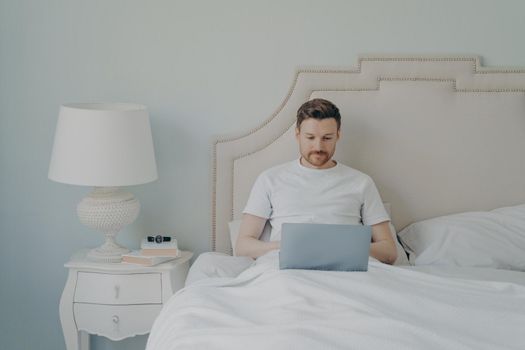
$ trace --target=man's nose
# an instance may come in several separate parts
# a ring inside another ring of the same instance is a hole
[[[320,151],[322,148],[321,144],[321,140],[315,140],[314,143],[314,150],[316,151]]]

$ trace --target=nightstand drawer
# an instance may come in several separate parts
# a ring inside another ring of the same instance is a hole
[[[162,302],[161,287],[161,273],[132,274],[107,274],[101,273],[79,272],[75,294],[74,298],[74,302],[109,304],[153,304]]]
[[[112,340],[117,341],[132,336],[149,333],[155,319],[160,312],[162,305],[128,305],[124,306],[116,305],[100,305],[92,304],[74,303],[74,312],[76,324],[78,329],[90,333],[104,336]]]

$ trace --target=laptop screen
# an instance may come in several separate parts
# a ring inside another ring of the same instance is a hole
[[[308,269],[342,271],[367,271],[371,240],[371,227],[362,225],[317,224],[307,223],[286,223],[282,225],[281,248],[279,255],[279,261],[280,269]]]

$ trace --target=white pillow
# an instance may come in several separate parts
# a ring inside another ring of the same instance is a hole
[[[412,224],[400,232],[399,236],[410,257],[410,263],[417,265],[441,265],[471,267],[488,267],[515,270],[525,270],[525,205],[501,208],[488,212],[469,212],[439,217],[422,221]]]

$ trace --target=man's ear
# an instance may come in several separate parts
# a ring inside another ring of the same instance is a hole
[[[338,129],[337,132],[337,136],[336,137],[338,141],[340,139],[340,135],[341,135],[340,129]]]
[[[295,133],[296,139],[299,139],[300,131],[300,130],[297,126],[295,129]]]

